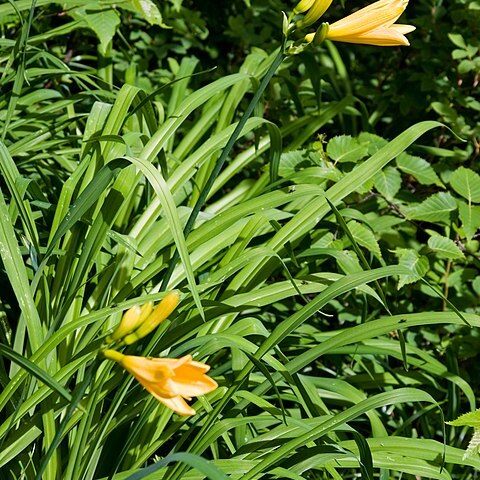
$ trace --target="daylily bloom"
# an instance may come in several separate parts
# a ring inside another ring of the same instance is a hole
[[[328,26],[328,31],[325,38],[330,40],[351,43],[364,44],[380,46],[395,46],[404,45],[408,47],[409,43],[405,35],[416,29],[411,25],[394,24],[408,5],[408,0],[380,0]],[[306,36],[305,40],[309,42],[313,41],[315,37],[315,33]]]
[[[193,361],[190,354],[179,359],[159,358],[149,358],[126,355],[114,350],[104,350],[104,356],[119,363],[151,394],[162,403],[169,408],[181,415],[188,416],[195,414],[195,410],[186,403],[185,399],[190,400],[193,396],[203,395],[212,391],[218,387],[217,383],[205,374],[211,367],[201,362]]]

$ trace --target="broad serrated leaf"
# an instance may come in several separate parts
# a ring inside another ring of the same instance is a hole
[[[399,275],[399,282],[398,289],[402,288],[404,285],[416,282],[424,276],[428,272],[429,268],[429,263],[428,259],[424,256],[420,255],[414,250],[403,250],[400,252],[399,265],[408,268],[412,273],[408,275]]]
[[[480,452],[480,430],[476,429],[475,429],[474,433],[468,445],[467,449],[463,458],[465,459],[467,456],[477,454],[477,456]]]
[[[106,54],[107,47],[113,38],[120,23],[120,19],[116,12],[112,9],[100,10],[91,10],[87,9],[82,17],[88,26],[90,28],[94,31],[100,41],[100,50],[102,54]]]
[[[407,207],[403,209],[404,214],[406,215],[408,219],[426,221],[435,223],[436,222],[450,223],[450,213],[456,209],[457,205],[455,200],[449,193],[439,192],[440,193],[433,194],[421,203],[412,207]]]
[[[420,157],[403,153],[397,158],[396,162],[398,168],[409,175],[413,176],[419,183],[426,185],[435,184],[441,187],[442,183],[432,167],[427,161]]]
[[[296,150],[287,152],[281,154],[279,168],[278,172],[279,176],[284,177],[289,177],[301,170],[307,167],[312,166],[312,162],[309,157],[307,150]]]
[[[454,426],[466,426],[480,429],[480,408],[472,412],[469,412],[458,417],[457,419],[445,423]]]
[[[449,181],[451,186],[458,194],[467,199],[469,203],[480,203],[480,175],[468,168],[460,167],[451,175]]]
[[[434,251],[441,257],[453,260],[456,259],[464,258],[464,255],[454,241],[446,237],[438,235],[433,235],[428,240],[428,246]]]
[[[399,172],[396,168],[392,167],[386,167],[375,175],[374,180],[374,185],[377,190],[384,196],[389,200],[393,199],[400,189],[401,185],[401,176]]]
[[[464,231],[465,235],[468,240],[472,239],[475,234],[480,228],[480,206],[473,206],[469,205],[465,202],[459,200],[459,217],[462,223],[462,227]]]
[[[355,191],[361,194],[367,193],[371,191],[373,188],[374,184],[374,180],[375,179],[371,178],[368,180],[363,184],[357,187]]]
[[[381,256],[380,249],[376,239],[372,231],[360,223],[355,221],[350,221],[347,225],[349,230],[357,243],[362,246],[366,248],[372,252],[379,257]]]
[[[355,139],[348,135],[342,135],[333,138],[329,141],[326,150],[327,155],[336,162],[357,162],[368,154],[367,146],[361,144]]]
[[[388,144],[388,141],[378,135],[367,132],[361,132],[357,138],[360,144],[364,145],[367,149],[368,155],[372,155]]]
[[[335,256],[337,262],[340,269],[347,274],[357,273],[363,270],[359,262],[357,255],[352,251],[344,250],[338,252]]]
[[[458,116],[456,110],[449,105],[446,104],[441,102],[432,102],[431,106],[434,110],[446,120],[452,123],[456,122]]]
[[[464,49],[466,48],[466,44],[461,34],[455,33],[448,33],[448,36],[451,42],[456,46],[460,48]]]
[[[146,21],[152,25],[157,25],[163,28],[170,28],[163,23],[162,16],[158,8],[155,3],[150,0],[131,0],[131,3],[134,8]]]

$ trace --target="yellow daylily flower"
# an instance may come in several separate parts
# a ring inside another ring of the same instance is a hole
[[[114,350],[106,350],[103,352],[105,357],[119,363],[151,394],[163,404],[177,413],[184,416],[194,415],[196,411],[186,403],[184,399],[191,400],[193,396],[204,395],[214,390],[219,386],[216,382],[205,374],[210,370],[209,365],[192,360],[191,354],[178,359],[162,358],[149,358],[126,355]]]
[[[381,46],[408,46],[409,43],[405,35],[416,29],[411,25],[394,24],[408,5],[408,0],[380,0],[328,26],[328,31],[325,38],[334,41]],[[308,42],[314,41],[315,33],[306,36],[305,39]]]

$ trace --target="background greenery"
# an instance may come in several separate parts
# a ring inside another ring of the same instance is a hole
[[[294,3],[261,0],[220,2],[171,0],[160,3],[158,11],[142,7],[141,2],[13,0],[0,5],[0,165],[2,194],[0,208],[1,301],[0,324],[0,470],[2,479],[206,478],[402,478],[475,479],[480,463],[477,455],[463,456],[472,430],[443,424],[474,408],[479,388],[479,255],[480,199],[479,153],[480,3],[466,0],[412,2],[405,15],[417,27],[408,49],[327,43],[284,61],[240,135],[191,232],[184,238],[181,230],[213,171],[216,161],[281,45],[281,11],[291,11]],[[132,354],[177,357],[189,353],[210,365],[221,388],[194,403],[198,416],[184,420],[155,401],[116,365],[96,359],[100,347],[127,307],[160,298],[172,287],[184,292],[179,309],[152,336],[126,350]],[[362,1],[334,2],[325,19],[330,22],[363,5]]]

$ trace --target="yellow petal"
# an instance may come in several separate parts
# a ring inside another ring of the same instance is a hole
[[[159,401],[172,410],[181,415],[186,416],[191,416],[196,414],[195,410],[188,405],[183,398],[179,396],[171,398],[164,398],[154,395]]]
[[[181,372],[177,371],[175,372],[175,376],[168,381],[169,388],[177,394],[186,397],[191,397],[206,394],[216,389],[218,385],[213,379],[202,373],[189,371],[191,367],[182,367]]]
[[[341,37],[356,35],[370,31],[378,28],[384,26],[384,27],[392,25],[399,17],[403,12],[408,4],[408,0],[380,0],[336,22],[329,26],[329,31],[328,38],[335,40]]]
[[[179,395],[171,387],[168,382],[169,382],[167,378],[165,381],[157,382],[150,382],[141,377],[135,377],[138,382],[152,395],[156,398],[162,397],[163,398],[172,398]]]
[[[392,30],[392,28],[396,30],[398,32],[404,35],[410,33],[416,29],[416,27],[411,25],[395,24],[390,27]]]
[[[165,381],[174,374],[167,361],[160,363],[147,358],[134,356],[129,356],[127,355],[122,358],[121,364],[126,370],[138,379],[141,379],[147,382],[158,382]]]
[[[379,46],[408,46],[409,44],[408,39],[403,34],[401,29],[394,28],[394,26],[387,28],[380,28],[361,34],[340,36],[331,40],[334,40],[348,43],[365,44]],[[407,33],[413,30],[410,28]],[[330,38],[328,34],[326,38]]]
[[[192,360],[191,354],[178,359],[160,358],[147,358],[135,356],[124,355],[114,350],[104,350],[105,357],[118,362],[152,395],[167,406],[182,415],[192,415],[196,412],[183,400],[211,392],[218,387],[217,383],[205,374],[211,368],[206,364]]]

